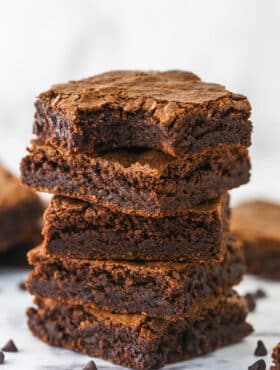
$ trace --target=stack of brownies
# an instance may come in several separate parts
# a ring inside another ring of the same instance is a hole
[[[23,182],[34,189],[55,194],[46,212],[43,244],[29,253],[29,261],[35,267],[28,280],[28,290],[35,295],[36,308],[28,309],[29,326],[34,335],[48,343],[103,358],[128,367],[139,369],[153,369],[161,367],[166,363],[187,359],[240,340],[251,332],[251,326],[245,322],[247,309],[244,299],[231,289],[239,282],[244,272],[244,262],[239,241],[228,233],[229,209],[228,191],[249,181],[250,162],[248,155],[252,126],[249,120],[250,105],[244,96],[229,92],[223,86],[202,82],[195,74],[179,71],[157,72],[119,71],[106,73],[90,78],[54,86],[48,91],[41,94],[37,100],[34,130],[36,137],[21,165]]]

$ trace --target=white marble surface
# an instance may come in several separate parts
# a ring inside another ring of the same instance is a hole
[[[56,348],[51,348],[33,337],[28,330],[26,325],[25,310],[32,303],[32,299],[27,292],[18,289],[18,285],[26,276],[26,270],[10,270],[0,269],[0,345],[4,344],[9,338],[13,338],[19,349],[19,353],[6,353],[5,365],[1,365],[1,369],[14,370],[81,370],[91,358],[73,352]],[[261,280],[247,276],[238,289],[244,292],[252,291],[258,288],[263,288],[269,296],[265,299],[259,300],[256,312],[250,314],[248,320],[255,327],[255,332],[248,338],[241,343],[222,349],[201,358],[168,366],[167,368],[179,370],[187,369],[212,370],[244,370],[257,359],[253,354],[257,340],[261,337],[270,352],[265,358],[267,365],[270,365],[270,353],[274,345],[280,341],[280,283],[274,283]],[[96,359],[96,363],[99,369],[120,368],[109,363]]]

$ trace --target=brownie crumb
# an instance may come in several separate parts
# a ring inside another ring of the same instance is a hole
[[[267,296],[266,292],[265,291],[261,289],[257,289],[255,294],[257,299],[259,299],[266,298]]]
[[[245,293],[245,299],[246,299],[249,311],[250,312],[251,312],[255,311],[256,305],[256,300],[255,295],[251,293],[247,293],[246,295]]]
[[[280,370],[280,341],[274,348],[272,352],[272,358],[273,364],[270,369],[271,370]]]
[[[257,346],[254,353],[256,357],[257,356],[266,356],[267,354],[267,350],[262,340],[258,340],[257,345]]]
[[[93,360],[89,362],[82,370],[97,370],[97,367],[94,361]]]
[[[262,359],[255,362],[255,363],[248,367],[248,370],[265,370],[266,368],[266,364],[264,360]]]
[[[258,289],[254,292],[247,292],[249,293],[245,294],[245,298],[247,302],[249,311],[251,312],[255,311],[256,305],[256,303],[257,299],[261,299],[267,297],[267,295],[265,291],[261,289]]]
[[[0,352],[0,364],[3,364],[5,359],[5,357],[3,352]]]
[[[13,340],[9,340],[2,348],[2,351],[5,352],[18,352],[18,350]]]
[[[18,288],[23,291],[26,291],[26,285],[25,281],[23,281],[18,284]]]

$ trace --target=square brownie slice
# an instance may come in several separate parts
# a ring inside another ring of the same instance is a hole
[[[66,348],[92,356],[96,356],[123,366],[135,369],[155,369],[163,367],[167,363],[171,363],[196,357],[241,340],[252,332],[252,327],[246,322],[247,308],[244,299],[233,293],[229,293],[226,297],[221,297],[212,305],[200,307],[200,311],[194,316],[184,320],[170,321],[155,319],[142,315],[119,315],[97,310],[89,306],[63,304],[54,300],[46,299],[36,299],[37,308],[31,308],[27,311],[29,328],[35,336],[50,345]]]
[[[179,261],[196,261],[219,260],[223,254],[225,241],[224,236],[228,228],[229,208],[229,196],[225,193],[217,200],[193,208],[178,216],[152,217],[146,217],[118,212],[86,202],[60,196],[54,196],[44,216],[45,220],[43,229],[44,241],[44,248],[48,254],[64,257],[69,257],[87,259],[128,260]]]
[[[244,244],[244,248],[248,272],[276,280],[280,280],[280,205],[275,203],[261,200],[243,202],[232,210],[231,230],[240,237]]]
[[[72,81],[54,86],[49,90],[40,94],[36,104],[36,112],[33,132],[39,137],[50,140],[53,144],[62,146],[73,152],[86,152],[92,154],[123,148],[148,148],[162,151],[174,156],[181,156],[190,152],[198,151],[221,144],[233,143],[249,146],[252,127],[249,117],[251,108],[249,103],[245,96],[227,91],[224,86],[203,82],[194,73],[179,71],[151,72],[134,71],[114,71],[77,81]]]
[[[223,258],[220,262],[209,261],[204,263],[184,263],[105,261],[67,258],[47,255],[41,247],[33,250],[28,254],[30,264],[35,266],[28,279],[27,287],[32,294],[46,298],[52,298],[62,301],[67,301],[72,304],[86,304],[117,313],[126,313],[145,314],[149,316],[171,320],[194,315],[200,306],[207,304],[216,299],[218,295],[224,293],[234,285],[240,282],[245,271],[245,266],[240,242],[229,236]]]
[[[7,169],[0,165],[0,247],[0,251],[2,252],[13,247],[20,247],[26,245],[34,246],[41,241],[41,237],[42,217],[44,208],[43,204],[35,193],[30,189],[20,183],[20,180],[10,173]]]
[[[221,145],[209,150],[187,155],[178,159],[173,158],[163,153],[149,150],[139,151],[117,151],[96,156],[81,154],[72,155],[68,152],[49,144],[34,141],[29,154],[22,160],[21,169],[23,182],[36,190],[80,199],[125,213],[142,215],[148,217],[155,217],[168,215],[181,214],[189,208],[208,200],[215,199],[228,190],[239,186],[249,181],[250,163],[247,148],[237,145]]]

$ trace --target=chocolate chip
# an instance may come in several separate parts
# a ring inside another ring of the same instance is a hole
[[[257,346],[254,353],[256,357],[257,356],[266,356],[267,354],[267,350],[264,344],[261,340],[259,340],[258,339]]]
[[[264,360],[262,359],[255,362],[255,363],[248,367],[248,370],[265,370],[266,368],[266,364]]]
[[[0,352],[0,364],[3,364],[5,359],[5,357],[3,352]]]
[[[23,281],[18,284],[18,288],[21,290],[26,291],[26,285],[24,281]]]
[[[2,351],[5,352],[18,352],[18,350],[13,340],[9,340],[2,348]]]
[[[245,298],[247,301],[248,307],[250,312],[252,312],[254,311],[256,307],[256,303],[257,299],[261,299],[267,297],[267,296],[264,290],[260,289],[258,289],[254,292],[246,293]]]
[[[90,361],[83,369],[84,370],[97,370],[97,369],[96,365],[94,361]]]
[[[257,289],[255,294],[256,298],[260,299],[262,298],[266,298],[267,296],[266,292],[265,291],[261,289]]]
[[[245,296],[245,298],[247,302],[249,311],[252,312],[255,310],[256,306],[256,300],[255,295],[251,293],[247,293]]]

